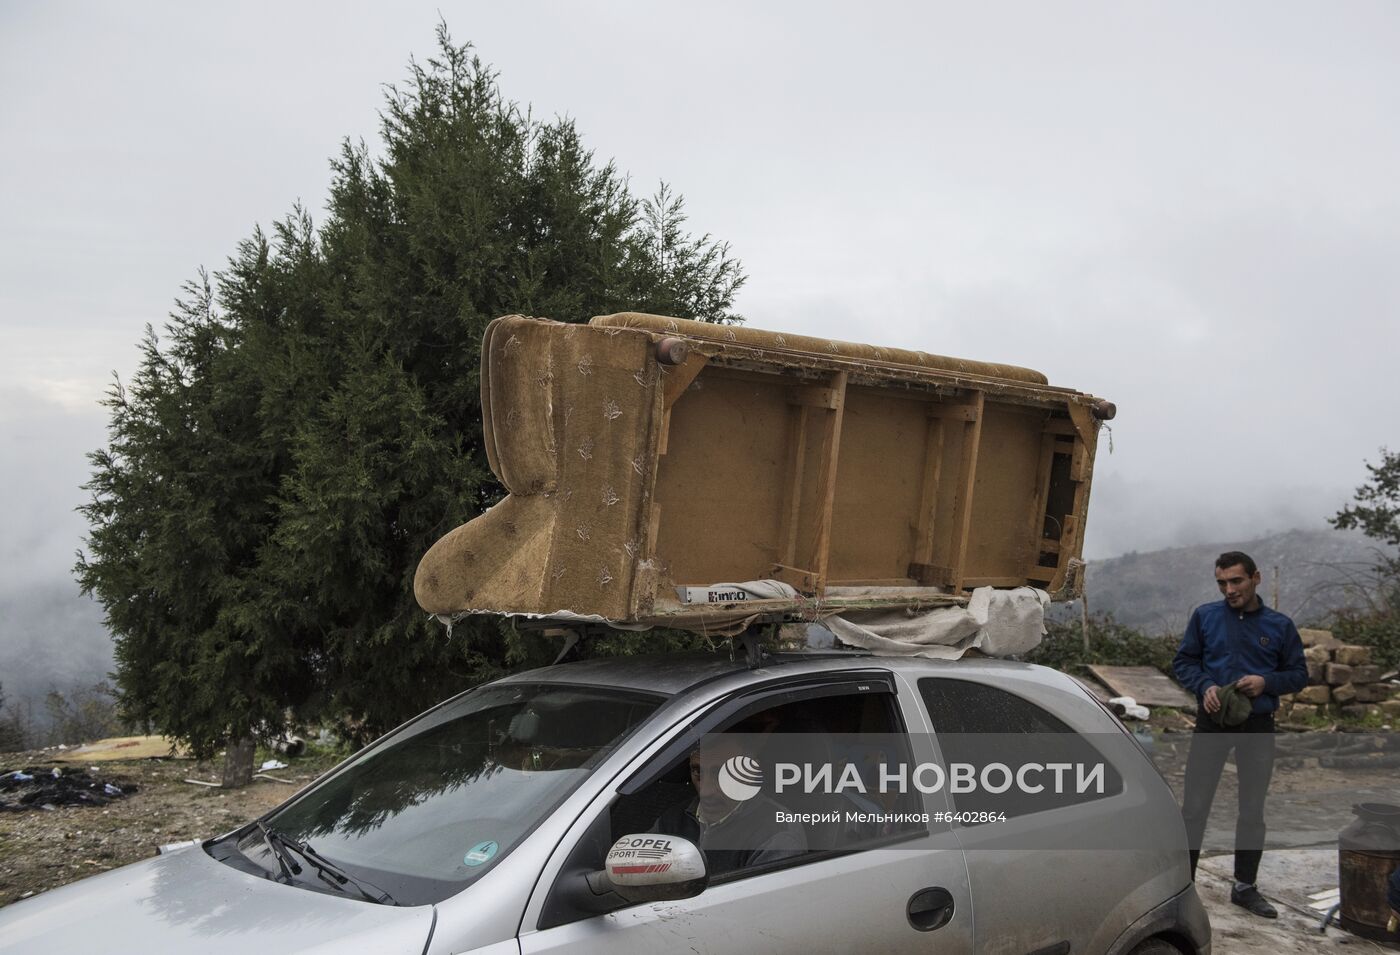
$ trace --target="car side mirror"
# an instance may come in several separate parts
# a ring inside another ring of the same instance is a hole
[[[604,870],[589,877],[590,888],[596,893],[610,891],[630,904],[686,899],[699,895],[708,885],[708,874],[703,854],[699,848],[684,838],[655,833],[628,834],[616,841],[606,856]]]

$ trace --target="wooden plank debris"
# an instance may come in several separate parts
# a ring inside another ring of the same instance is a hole
[[[1114,696],[1125,696],[1133,698],[1138,704],[1150,707],[1195,708],[1196,700],[1177,684],[1151,666],[1115,666],[1089,665],[1089,672],[1112,691]]]
[[[156,758],[188,759],[191,755],[183,745],[159,736],[132,736],[128,737],[115,737],[94,741],[53,754],[50,759],[56,762],[85,763]]]
[[[258,772],[253,774],[253,778],[262,779],[287,785],[297,785],[297,781],[277,777],[267,773]]]

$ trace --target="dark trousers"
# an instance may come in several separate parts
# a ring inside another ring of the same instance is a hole
[[[1235,836],[1234,877],[1239,882],[1254,884],[1257,877],[1266,832],[1264,806],[1273,768],[1275,749],[1273,714],[1253,714],[1240,726],[1224,728],[1217,726],[1201,707],[1198,711],[1185,771],[1183,811],[1190,851],[1191,873],[1194,878],[1210,810],[1220,777],[1231,749],[1235,751],[1239,799]]]

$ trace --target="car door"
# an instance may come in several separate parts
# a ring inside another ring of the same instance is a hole
[[[677,759],[685,759],[702,733],[721,732],[736,725],[793,727],[823,741],[840,737],[831,731],[883,734],[888,748],[904,748],[906,758],[915,758],[921,733],[910,739],[893,678],[886,672],[819,676],[748,690],[718,702],[700,718],[639,756],[622,785],[602,795],[563,841],[545,872],[526,912],[519,939],[523,955],[569,950],[617,955],[675,950],[711,953],[861,951],[966,953],[973,951],[972,909],[962,852],[946,822],[921,821],[838,850],[811,849],[793,858],[719,876],[698,896],[685,900],[629,905],[601,915],[584,915],[559,905],[563,880],[577,877],[580,870],[602,865],[599,853],[613,840],[638,828],[626,819],[632,800],[645,800],[669,778]],[[930,804],[943,811],[947,800],[916,795],[914,806],[922,813]],[[820,845],[819,833],[814,831],[810,846]]]
[[[1047,706],[1048,699],[1031,699],[1046,687],[994,685],[970,679],[925,676],[917,681],[943,761],[985,765],[991,761],[1016,764],[1018,752],[1043,761],[1102,762],[1106,769],[1101,793],[1095,785],[1080,793],[1068,783],[1062,792],[990,794],[985,791],[953,796],[954,812],[1005,812],[1005,820],[958,824],[956,832],[966,855],[971,890],[977,902],[976,950],[997,955],[1102,951],[1137,917],[1181,888],[1167,883],[1175,866],[1173,835],[1180,826],[1173,802],[1158,800],[1134,764],[1146,762],[1129,739],[1111,726],[1095,726],[1088,732],[1073,729]],[[1026,777],[1033,785],[1045,785],[1048,777],[1043,774]]]

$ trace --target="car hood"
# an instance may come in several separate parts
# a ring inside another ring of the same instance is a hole
[[[0,909],[0,952],[198,952],[202,955],[355,952],[420,953],[426,948],[434,921],[434,906],[399,907],[369,903],[281,884],[222,865],[196,846],[116,869]]]

